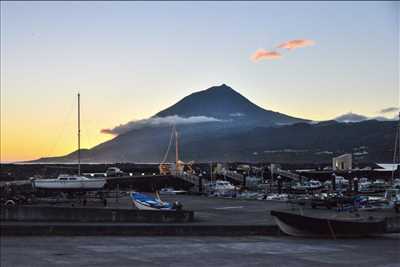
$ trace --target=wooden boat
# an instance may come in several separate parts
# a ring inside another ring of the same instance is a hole
[[[288,212],[272,210],[270,214],[273,216],[280,230],[289,235],[300,237],[328,237],[332,238],[343,237],[360,237],[385,233],[386,223],[385,219],[379,219],[370,217],[368,218],[359,218],[337,219],[305,216]]]

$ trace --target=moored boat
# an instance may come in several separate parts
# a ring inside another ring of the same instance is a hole
[[[329,218],[305,216],[289,212],[272,210],[271,213],[281,231],[291,236],[304,237],[327,237],[331,238],[344,237],[359,237],[381,234],[385,233],[386,225],[385,219],[369,217],[365,218],[360,217],[335,219]]]
[[[176,190],[173,188],[168,187],[166,188],[162,188],[160,191],[160,195],[170,195],[185,194],[188,192],[184,190]]]
[[[205,185],[205,190],[209,195],[220,196],[230,196],[234,194],[238,189],[239,188],[237,188],[229,182],[224,180],[215,180],[217,181],[210,182],[206,184]]]

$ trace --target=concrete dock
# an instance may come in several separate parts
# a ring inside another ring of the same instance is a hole
[[[45,208],[40,213],[39,220],[29,219],[32,214],[27,214],[27,220],[15,220],[1,221],[1,235],[8,235],[83,235],[156,236],[164,235],[175,236],[194,236],[198,235],[219,236],[231,236],[264,235],[272,236],[281,235],[279,230],[270,214],[270,210],[289,210],[293,212],[299,212],[299,207],[285,202],[275,201],[246,200],[187,195],[163,195],[162,199],[168,201],[178,201],[182,203],[190,220],[183,220],[178,213],[153,211],[154,214],[143,212],[136,212],[127,196],[117,199],[109,198],[107,207],[102,207],[102,203],[98,201],[89,201],[85,207],[77,207],[73,208],[64,203],[49,207],[49,209],[59,209],[55,215],[51,215],[51,220],[45,220],[45,214],[41,213]],[[355,216],[345,211],[341,213],[323,208],[319,209],[312,209],[308,207],[300,211],[312,215],[320,215],[332,217],[345,216]],[[397,218],[392,223],[400,226],[400,216],[391,210],[384,212],[362,212],[367,216],[384,216]],[[61,220],[63,214],[68,215],[68,220]],[[41,208],[33,206],[32,211]],[[93,217],[88,215],[94,213]]]
[[[268,211],[277,208],[284,208],[289,205],[282,202],[211,198],[203,196],[181,195],[161,196],[164,201],[178,201],[184,204],[184,210],[175,216],[170,212],[153,211],[154,215],[146,215],[149,221],[143,221],[144,214],[140,215],[141,219],[136,221],[106,220],[94,217],[95,220],[89,220],[87,214],[99,209],[101,213],[95,212],[99,216],[104,213],[121,211],[123,216],[115,217],[127,217],[124,213],[137,213],[127,196],[117,200],[112,198],[108,199],[108,205],[104,209],[101,202],[88,202],[86,206],[73,208],[64,203],[43,208],[32,206],[32,211],[39,209],[39,220],[30,220],[31,212],[25,215],[25,221],[9,220],[2,222],[1,235],[132,235],[175,235],[179,236],[196,235],[236,236],[241,235],[277,235],[279,231]],[[48,209],[51,214],[51,209],[58,209],[56,216],[52,213],[51,220],[44,220],[45,214],[42,213]],[[189,220],[180,220],[180,213],[189,215]],[[68,220],[57,220],[63,214],[68,217]],[[18,214],[13,214],[8,218],[16,218]],[[84,221],[77,221],[78,217],[83,217]],[[128,217],[139,217],[134,214]],[[70,212],[75,209],[74,215]]]

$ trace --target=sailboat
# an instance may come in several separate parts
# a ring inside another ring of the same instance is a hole
[[[169,143],[167,149],[161,162],[159,165],[159,170],[161,175],[174,175],[178,174],[183,173],[183,170],[186,164],[183,161],[179,160],[179,149],[178,136],[178,132],[176,128],[176,124],[173,124],[172,130]],[[175,164],[172,164],[166,163],[167,158],[174,138],[175,136]]]
[[[78,174],[76,175],[60,174],[57,178],[53,179],[33,179],[32,184],[35,189],[43,190],[60,191],[83,191],[98,190],[103,188],[106,182],[105,178],[88,178],[81,175],[80,158],[80,95],[78,92]]]

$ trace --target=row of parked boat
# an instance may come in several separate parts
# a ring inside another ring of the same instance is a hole
[[[383,180],[379,179],[372,181],[365,177],[356,180],[358,188],[357,189],[358,192],[368,193],[379,192],[383,192],[386,188],[390,187],[389,183]],[[298,182],[293,185],[291,185],[291,189],[300,191],[309,190],[315,190],[320,189],[331,190],[333,187],[332,180],[328,180],[323,183],[317,180],[308,180],[310,181]],[[349,180],[341,176],[335,176],[335,190],[347,190],[349,187]],[[393,187],[400,188],[400,179],[395,179],[393,182]],[[352,185],[352,190],[354,190],[355,184]]]

